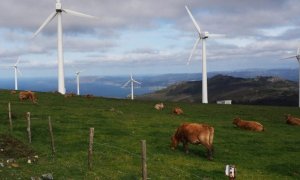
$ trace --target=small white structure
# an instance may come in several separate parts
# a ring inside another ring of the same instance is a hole
[[[216,104],[232,104],[232,100],[220,100],[216,102],[218,103]]]

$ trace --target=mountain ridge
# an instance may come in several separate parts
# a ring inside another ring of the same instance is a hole
[[[208,97],[209,103],[215,103],[219,100],[224,100],[226,99],[231,100],[235,104],[244,104],[267,105],[290,106],[296,106],[298,103],[298,84],[295,82],[277,77],[269,76],[258,76],[254,78],[248,78],[234,77],[226,75],[216,75],[209,79],[208,80]],[[167,87],[167,88],[144,95],[138,97],[141,99],[150,100],[173,101],[177,102],[181,101],[186,102],[201,102],[202,96],[202,81],[184,81]]]

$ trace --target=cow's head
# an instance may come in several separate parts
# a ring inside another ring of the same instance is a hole
[[[290,119],[292,116],[289,114],[285,114],[286,120]]]
[[[179,142],[178,141],[175,136],[175,135],[171,137],[171,147],[174,151],[177,147]]]
[[[238,117],[237,117],[233,120],[233,124],[237,124],[241,119]]]

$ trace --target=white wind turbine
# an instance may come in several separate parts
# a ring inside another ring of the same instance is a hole
[[[18,65],[20,61],[20,57],[18,57],[17,62],[12,66],[14,69],[15,84],[15,90],[18,90],[18,73],[21,74],[20,70],[18,69]]]
[[[222,37],[225,35],[219,34],[210,34],[207,32],[201,32],[200,26],[197,23],[195,19],[190,11],[186,5],[185,7],[193,23],[196,28],[197,32],[199,35],[194,45],[191,53],[187,63],[189,66],[189,64],[194,53],[201,39],[202,43],[202,103],[208,103],[208,97],[207,92],[208,94],[207,87],[207,75],[206,56],[206,39],[209,37]]]
[[[77,95],[80,95],[80,73],[83,72],[82,70],[80,71],[78,71],[74,74],[76,75],[77,89]]]
[[[138,84],[142,84],[141,83],[133,79],[132,75],[131,73],[130,80],[125,83],[122,87],[126,87],[130,82],[131,84],[131,100],[135,99],[134,98],[134,83]]]
[[[299,88],[298,86],[299,90],[299,96],[298,94],[299,98],[299,104],[298,105],[300,109],[300,48],[297,49],[297,54],[296,55],[285,58],[282,59],[287,59],[296,58],[298,62],[299,66]]]
[[[62,94],[65,94],[66,90],[65,88],[64,75],[64,66],[63,47],[63,38],[62,19],[62,13],[66,13],[71,15],[89,18],[96,18],[96,17],[88,15],[78,12],[73,11],[68,9],[63,9],[60,0],[56,0],[56,11],[49,15],[49,16],[34,34],[33,37],[37,36],[42,29],[47,25],[57,16],[57,36],[58,42],[57,40],[58,52],[58,92]]]

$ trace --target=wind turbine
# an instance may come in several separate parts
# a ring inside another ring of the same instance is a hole
[[[196,41],[194,45],[187,63],[188,66],[194,53],[201,39],[202,43],[202,103],[208,104],[208,97],[207,92],[208,94],[207,87],[207,75],[206,56],[206,39],[209,37],[222,37],[225,35],[219,34],[210,34],[207,32],[201,32],[200,26],[197,23],[195,19],[190,11],[186,5],[185,7],[196,29],[199,36]]]
[[[284,58],[282,59],[287,59],[296,58],[298,62],[299,66],[299,88],[298,86],[299,90],[299,96],[298,94],[299,98],[299,104],[298,105],[300,109],[300,48],[297,49],[297,54],[296,55]]]
[[[78,71],[74,74],[76,74],[77,88],[77,95],[80,95],[80,73],[84,71]]]
[[[126,87],[130,82],[131,84],[131,100],[134,100],[134,83],[138,84],[142,84],[141,83],[133,79],[132,75],[131,73],[130,80],[125,83],[122,87]]]
[[[33,37],[37,36],[43,28],[47,25],[57,16],[57,36],[58,42],[57,40],[58,52],[58,92],[62,94],[65,94],[66,90],[65,88],[64,73],[64,66],[63,47],[63,38],[62,19],[62,13],[65,13],[76,16],[90,18],[96,18],[96,17],[88,15],[78,12],[73,11],[68,9],[64,9],[63,10],[62,5],[60,0],[56,0],[56,11],[50,14],[48,17],[34,34]]]
[[[17,62],[12,66],[14,69],[15,84],[15,90],[18,90],[18,73],[21,74],[20,70],[18,69],[18,65],[20,61],[20,57],[18,57]]]

